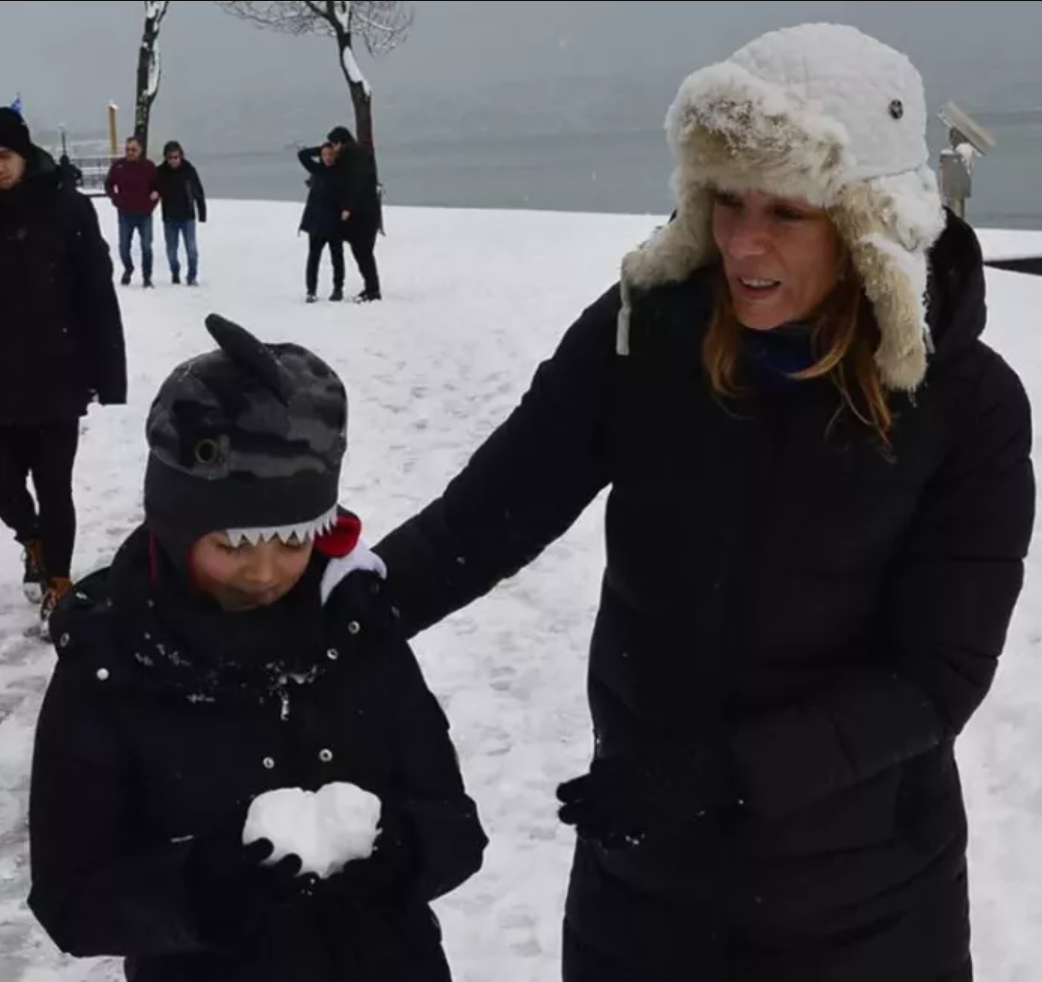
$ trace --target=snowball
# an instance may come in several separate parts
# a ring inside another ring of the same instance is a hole
[[[244,845],[266,838],[273,843],[274,851],[268,862],[273,864],[294,853],[302,859],[302,873],[314,874],[323,879],[340,872],[348,863],[369,858],[373,852],[378,835],[382,806],[377,797],[351,784],[334,782],[313,793],[297,789],[280,789],[260,795],[251,803],[243,833]]]

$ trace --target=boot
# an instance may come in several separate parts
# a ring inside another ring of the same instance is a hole
[[[131,270],[125,270],[122,276],[121,281],[122,286],[129,286],[132,281],[133,274]]]
[[[43,597],[40,610],[41,626],[41,638],[45,641],[51,641],[49,626],[50,617],[62,599],[72,588],[72,581],[67,578],[55,578],[50,580],[48,588]]]
[[[343,289],[339,287],[336,287],[328,299],[332,302],[341,302],[344,300],[344,296]]]
[[[26,543],[23,556],[24,566],[23,591],[28,602],[35,604],[42,603],[45,582],[47,581],[43,560],[42,544],[37,540],[32,540]]]
[[[172,274],[172,285],[181,285],[181,276],[179,271]]]

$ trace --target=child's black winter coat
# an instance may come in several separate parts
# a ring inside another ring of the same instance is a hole
[[[61,949],[76,956],[126,956],[128,977],[138,982],[445,982],[450,976],[428,902],[456,888],[480,868],[486,839],[463,785],[445,716],[429,690],[373,573],[354,571],[322,602],[320,584],[329,560],[317,554],[295,592],[258,617],[203,610],[158,556],[147,532],[140,529],[122,549],[111,568],[87,578],[67,599],[51,623],[60,658],[39,719],[31,794],[32,910]],[[220,945],[205,941],[186,884],[186,863],[194,838],[219,826],[240,803],[268,790],[291,786],[313,791],[330,782],[351,782],[373,792],[403,815],[417,856],[404,889],[392,903],[358,905],[315,899],[273,925],[259,925],[254,940]]]

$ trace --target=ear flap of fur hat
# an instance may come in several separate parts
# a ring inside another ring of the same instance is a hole
[[[928,251],[944,229],[945,216],[926,141],[927,108],[921,77],[905,56],[852,28],[833,25],[806,25],[765,35],[723,62],[692,74],[682,85],[665,122],[675,162],[672,184],[678,207],[675,219],[622,261],[623,307],[619,327],[619,351],[627,351],[631,292],[682,280],[718,258],[711,230],[713,192],[758,190],[827,208],[850,253],[883,335],[876,359],[883,384],[891,390],[914,391],[925,374],[929,339],[926,316]]]

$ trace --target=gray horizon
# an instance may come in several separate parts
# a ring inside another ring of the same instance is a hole
[[[672,92],[684,75],[767,29],[808,20],[842,21],[854,24],[905,50],[924,74],[932,100],[953,98],[976,110],[1024,110],[1042,107],[1042,72],[1033,53],[1042,24],[1042,5],[1002,2],[983,5],[912,2],[704,2],[588,2],[414,0],[416,20],[411,37],[399,49],[379,59],[359,57],[374,87],[377,137],[405,141],[414,128],[434,137],[488,125],[487,117],[523,101],[522,127],[536,114],[547,131],[583,121],[583,94],[597,93],[598,82],[619,90],[626,104],[618,109],[627,123],[658,128]],[[227,149],[282,145],[313,131],[312,119],[350,119],[350,105],[330,38],[289,38],[239,21],[210,3],[173,4],[162,32],[163,82],[153,117],[156,130]],[[119,104],[121,131],[128,132],[132,119],[134,73],[143,13],[141,4],[125,0],[60,5],[0,0],[5,28],[0,39],[0,104],[20,94],[32,125],[49,132],[64,123],[74,134],[105,133],[108,102]],[[564,107],[557,97],[567,82],[576,98]],[[288,132],[267,132],[265,121]]]

